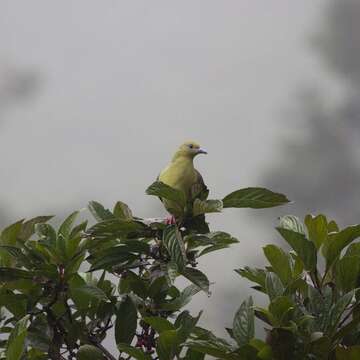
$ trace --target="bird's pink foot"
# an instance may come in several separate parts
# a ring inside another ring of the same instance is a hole
[[[172,215],[170,216],[168,216],[165,220],[165,224],[168,225],[172,225],[176,224],[176,220],[174,216]]]

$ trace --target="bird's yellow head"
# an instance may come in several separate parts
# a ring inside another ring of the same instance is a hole
[[[196,155],[201,154],[207,154],[207,152],[205,149],[201,148],[199,144],[194,141],[186,141],[179,147],[174,156],[174,158],[183,157],[194,158]]]

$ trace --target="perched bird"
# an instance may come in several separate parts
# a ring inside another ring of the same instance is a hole
[[[170,163],[166,168],[162,170],[158,178],[158,180],[173,188],[181,191],[185,194],[186,203],[192,202],[196,198],[206,198],[208,193],[207,188],[200,173],[194,168],[193,160],[196,155],[201,154],[207,154],[207,151],[202,148],[195,141],[187,141],[181,145],[175,153]],[[177,217],[176,205],[171,201],[162,199],[165,207],[173,216]],[[173,217],[172,222],[175,220]]]

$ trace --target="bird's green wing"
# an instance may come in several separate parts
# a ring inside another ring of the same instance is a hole
[[[208,196],[209,192],[209,191],[203,179],[201,174],[195,169],[195,173],[196,177],[194,184],[192,185],[191,192],[191,198],[193,202],[197,197],[201,200],[206,200]]]

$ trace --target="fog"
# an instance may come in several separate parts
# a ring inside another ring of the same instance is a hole
[[[357,38],[348,37],[359,29],[360,8],[355,1],[287,1],[283,0],[195,1],[34,1],[3,0],[0,4],[0,127],[1,175],[0,208],[2,225],[20,218],[46,213],[57,214],[60,218],[75,209],[83,209],[89,200],[97,200],[111,207],[117,199],[126,202],[137,216],[156,217],[166,214],[158,200],[145,195],[144,191],[170,159],[177,146],[186,139],[196,139],[210,154],[196,159],[196,164],[211,191],[211,198],[218,198],[238,188],[249,186],[266,186],[287,194],[294,204],[281,208],[257,211],[233,209],[208,217],[212,229],[228,231],[240,240],[239,244],[227,250],[209,255],[200,265],[212,283],[212,297],[197,295],[191,308],[194,312],[204,308],[203,325],[214,328],[217,334],[223,335],[241,301],[254,291],[232,269],[247,265],[262,265],[262,245],[276,240],[275,226],[279,215],[289,212],[303,217],[306,212],[326,212],[339,218],[341,225],[355,222],[358,215],[354,185],[360,177],[356,157],[358,153],[358,98],[360,66]]]

